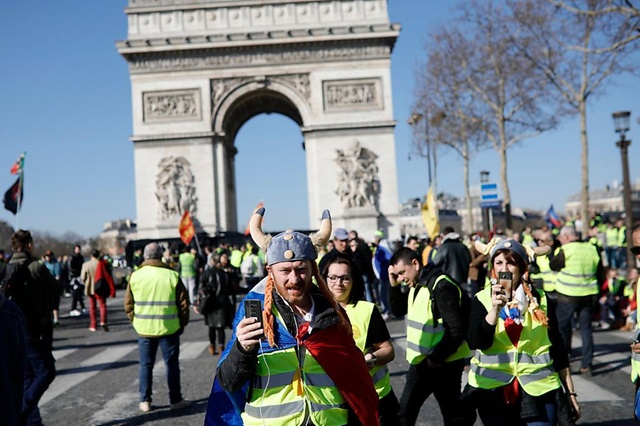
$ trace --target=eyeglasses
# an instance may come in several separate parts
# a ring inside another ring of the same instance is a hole
[[[636,256],[640,255],[640,246],[634,246],[630,248],[630,250],[634,256]]]
[[[328,275],[327,277],[327,281],[333,283],[340,281],[345,284],[349,284],[351,281],[351,277],[348,275],[344,275],[340,276],[336,275]]]

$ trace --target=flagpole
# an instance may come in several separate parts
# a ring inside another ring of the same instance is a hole
[[[19,216],[21,209],[21,201],[23,182],[24,167],[26,156],[26,151],[21,154],[21,161],[19,175],[19,181],[17,199],[16,225],[16,231],[20,229],[19,226]]]

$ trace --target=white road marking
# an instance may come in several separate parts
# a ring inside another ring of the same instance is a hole
[[[76,352],[79,349],[75,348],[71,348],[73,349],[65,349],[53,350],[53,355],[56,361],[57,361],[67,356],[72,353]]]
[[[55,398],[88,379],[96,375],[133,351],[137,349],[137,345],[124,345],[107,349],[88,359],[79,364],[79,367],[89,368],[88,371],[58,375],[41,399],[39,405],[43,406]]]

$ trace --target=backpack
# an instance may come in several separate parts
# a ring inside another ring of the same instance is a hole
[[[253,258],[254,258],[254,255],[248,255],[242,262],[240,268],[241,274],[244,276],[253,276],[257,273],[257,268]]]
[[[33,336],[40,336],[45,330],[46,325],[50,323],[53,304],[53,293],[55,289],[47,289],[42,281],[34,279],[28,267],[37,260],[32,262],[16,263],[10,263],[6,265],[4,275],[0,281],[0,292],[15,303],[21,310],[25,320],[28,335]]]

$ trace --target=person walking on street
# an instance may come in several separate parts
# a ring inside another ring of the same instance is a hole
[[[57,260],[54,254],[51,250],[46,250],[44,258],[44,263],[51,275],[55,278],[58,283],[57,289],[58,287],[61,290],[54,294],[54,298],[52,310],[53,318],[53,324],[54,328],[59,326],[59,308],[61,297],[61,292],[63,287],[61,281],[61,277],[62,273],[61,264]]]
[[[396,286],[403,282],[409,287],[407,319],[407,341],[406,358],[410,365],[406,378],[405,386],[400,399],[400,410],[399,417],[402,425],[415,425],[421,407],[428,397],[433,393],[437,399],[443,419],[444,425],[452,425],[457,412],[464,366],[464,358],[469,356],[469,350],[465,341],[468,325],[468,296],[454,280],[432,264],[422,267],[420,256],[414,250],[404,247],[393,254],[388,269],[388,274],[391,285]]]
[[[446,274],[455,280],[460,285],[464,287],[467,283],[471,259],[471,255],[469,249],[462,243],[460,235],[451,227],[446,227],[444,230],[444,235],[442,239],[442,244],[432,261],[434,266],[438,267]]]
[[[599,290],[605,279],[604,270],[601,259],[595,246],[587,242],[580,242],[574,227],[562,227],[558,238],[561,244],[550,263],[551,270],[559,272],[556,278],[556,289],[558,302],[557,311],[558,324],[567,350],[571,351],[572,323],[573,316],[577,313],[582,341],[582,354],[580,374],[592,373],[593,350],[594,352],[592,325],[591,321],[598,298]]]
[[[551,426],[574,424],[581,414],[570,371],[569,358],[559,332],[554,310],[554,301],[546,297],[545,292],[532,286],[528,276],[528,263],[531,258],[542,255],[549,251],[550,247],[526,248],[515,239],[502,239],[494,238],[488,245],[478,241],[474,242],[479,252],[488,255],[491,273],[491,284],[476,294],[472,302],[468,336],[469,347],[475,351],[462,399],[461,416],[466,419],[469,425],[474,424],[476,409],[484,426],[521,425]]]
[[[346,425],[361,424],[366,426],[378,424],[378,397],[362,353],[355,344],[348,318],[333,298],[318,270],[316,248],[325,244],[331,234],[331,222],[328,210],[323,212],[321,230],[311,237],[295,231],[285,231],[270,239],[261,230],[264,207],[255,212],[250,221],[250,231],[253,239],[266,253],[268,275],[246,295],[245,302],[250,308],[257,304],[250,314],[241,304],[234,321],[234,334],[218,365],[205,419],[205,425],[243,424],[247,425],[282,424]]]
[[[180,277],[182,281],[187,289],[189,298],[189,304],[194,305],[197,288],[196,275],[197,275],[196,268],[196,255],[190,250],[189,246],[185,246],[182,253],[179,255]]]
[[[378,282],[378,288],[377,286],[379,300],[382,312],[382,317],[386,320],[391,317],[392,311],[389,296],[390,285],[388,273],[389,262],[392,256],[392,250],[388,240],[386,239],[383,231],[379,230],[374,233],[374,240],[376,247],[372,260],[373,270]],[[395,314],[399,317],[403,316],[405,312],[396,312]]]
[[[89,331],[95,332],[97,323],[96,310],[96,304],[98,304],[100,312],[100,327],[105,331],[109,331],[107,319],[107,297],[115,297],[115,286],[110,273],[108,273],[108,267],[106,261],[100,258],[100,252],[96,249],[92,250],[90,260],[83,264],[81,272],[81,279],[85,286],[85,294],[89,299],[89,306],[90,322]],[[96,288],[98,283],[101,279],[105,279],[108,289],[101,294],[101,291]]]
[[[353,336],[357,346],[362,352],[380,400],[379,407],[379,418],[381,426],[399,425],[398,417],[399,403],[391,385],[387,364],[395,358],[395,352],[387,326],[375,304],[363,300],[365,289],[362,275],[349,255],[338,254],[330,260],[322,274],[334,298],[347,313],[352,326]]]
[[[43,424],[38,405],[41,397],[56,377],[55,361],[52,354],[53,329],[52,318],[52,308],[55,294],[58,290],[58,283],[45,266],[31,255],[34,246],[34,242],[30,232],[22,229],[12,234],[11,243],[14,253],[5,270],[5,274],[0,281],[5,296],[19,307],[24,317],[25,321],[27,340],[27,361],[22,404],[22,418],[23,424],[38,426]]]
[[[205,323],[208,327],[209,343],[209,352],[212,356],[223,352],[225,343],[225,328],[231,328],[235,305],[234,301],[235,299],[232,279],[226,271],[222,269],[221,260],[223,257],[225,264],[228,264],[228,254],[224,252],[221,254],[214,254],[209,261],[209,267],[207,267],[201,276],[197,310],[200,314],[204,315]]]
[[[189,320],[189,304],[187,291],[178,273],[167,266],[162,261],[163,249],[156,243],[149,243],[143,250],[144,261],[137,270],[132,273],[125,296],[124,309],[137,334],[140,357],[139,381],[140,387],[140,400],[139,409],[144,413],[152,410],[152,395],[153,369],[158,347],[161,348],[166,370],[171,411],[188,407],[191,403],[183,398],[181,390],[179,361],[180,337]]]

